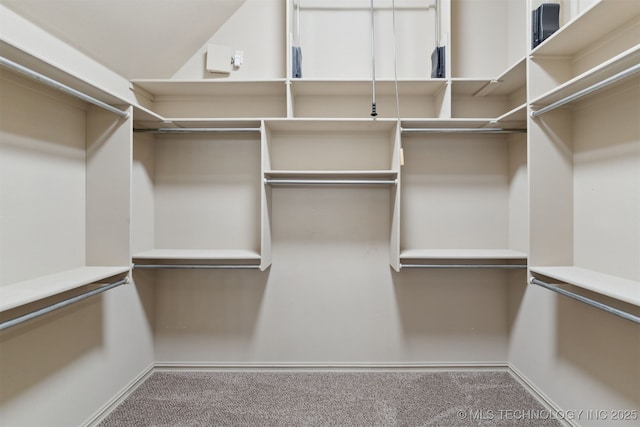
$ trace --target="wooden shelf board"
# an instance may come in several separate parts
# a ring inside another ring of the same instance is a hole
[[[182,128],[236,128],[257,129],[261,127],[261,120],[257,119],[235,119],[226,118],[228,119],[210,118],[170,118],[166,120],[171,122],[175,127]]]
[[[133,114],[133,118],[135,122],[147,122],[150,124],[157,123],[157,127],[163,126],[163,123],[167,120],[159,115],[148,109],[138,105],[134,105]],[[153,128],[153,125],[149,126]]]
[[[533,100],[530,104],[536,108],[540,108],[551,104],[563,98],[571,95],[590,86],[614,75],[640,62],[640,44],[626,51],[592,69],[587,71]],[[635,77],[639,76],[636,73]]]
[[[600,0],[587,10],[563,26],[559,30],[530,52],[534,56],[571,56],[601,40],[607,34],[634,17],[640,16],[640,2],[636,0]]]
[[[285,79],[263,80],[222,80],[218,79],[198,80],[144,79],[136,79],[131,80],[132,84],[148,92],[154,97],[170,97],[209,96],[213,95],[220,96],[253,96],[276,95],[286,96],[286,91]]]
[[[424,119],[416,120],[412,119],[408,120],[401,120],[401,128],[418,128],[422,129],[437,128],[480,128],[489,125],[492,119],[486,118],[452,118],[450,119]]]
[[[127,273],[130,269],[130,266],[110,267],[104,267],[90,266],[70,270],[44,276],[38,278],[15,283],[6,286],[0,287],[0,311],[4,311],[24,305],[93,283],[97,283],[107,278]]]
[[[196,260],[223,261],[227,260],[232,261],[242,260],[253,261],[261,261],[261,255],[257,252],[252,250],[234,249],[155,249],[137,253],[133,255],[134,261],[139,260],[156,260],[160,261],[181,260]]]
[[[640,306],[640,281],[635,281],[574,266],[542,266],[538,267],[531,267],[531,272],[546,276],[587,290],[638,306]]]
[[[321,118],[319,119],[297,119],[265,120],[265,124],[268,129],[276,131],[295,132],[324,132],[328,133],[351,132],[368,132],[391,131],[397,123],[397,119],[381,119],[365,118],[359,119]]]
[[[342,178],[349,179],[395,179],[398,175],[398,171],[388,170],[268,170],[264,173],[266,177],[273,178],[281,178],[292,179],[299,178],[303,179],[307,178],[332,179],[338,179]]]
[[[520,123],[524,126],[521,127],[526,127],[527,113],[527,107],[526,103],[515,108],[504,114],[496,119],[497,124],[510,122],[511,123],[515,122]],[[511,128],[514,126],[507,126]]]
[[[453,78],[451,81],[451,92],[453,96],[471,96],[482,89],[485,86],[490,83],[493,79],[480,79],[458,78]]]
[[[83,78],[71,72],[52,64],[35,53],[24,50],[22,47],[18,47],[3,39],[0,42],[0,49],[2,56],[10,60],[48,77],[56,81],[111,105],[118,106],[127,106],[131,104],[120,96],[98,86],[88,82]]]
[[[517,90],[525,87],[526,83],[526,62],[524,56],[501,75],[495,78],[451,78],[452,96],[505,96],[510,94]]]
[[[507,249],[405,249],[400,252],[400,260],[416,259],[425,260],[429,259],[440,260],[492,260],[496,259],[507,260],[527,260],[527,254],[518,251]]]
[[[331,79],[324,80],[318,79],[291,79],[292,92],[295,96],[316,95],[326,95],[333,96],[340,95],[344,96],[363,95],[370,96],[372,88],[372,80],[350,79],[345,80]],[[398,80],[398,94],[405,96],[426,96],[433,95],[444,89],[446,81],[442,79],[428,79],[426,80]],[[376,95],[395,95],[395,80],[380,79],[376,81]]]
[[[490,94],[497,95],[508,95],[516,90],[526,86],[526,57],[523,57],[514,64],[496,79],[502,83]]]

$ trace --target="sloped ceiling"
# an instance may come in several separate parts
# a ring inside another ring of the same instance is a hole
[[[128,79],[137,78],[170,78],[237,10],[247,0],[2,0],[3,4],[58,38]]]

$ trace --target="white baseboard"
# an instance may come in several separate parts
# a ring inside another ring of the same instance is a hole
[[[154,371],[155,367],[153,363],[147,367],[118,393],[104,405],[93,415],[86,421],[82,425],[82,427],[92,427],[96,426],[107,416],[123,401],[145,381]]]
[[[472,363],[466,362],[458,363],[444,362],[440,363],[436,362],[388,363],[363,362],[358,363],[296,362],[252,362],[243,363],[231,362],[227,363],[175,362],[155,362],[155,370],[162,371],[188,370],[192,371],[205,370],[217,370],[238,371],[255,370],[310,371],[329,370],[344,371],[377,370],[416,370],[421,371],[448,370],[489,370],[494,371],[499,370],[508,371],[508,364],[504,362],[492,362]]]
[[[542,405],[548,410],[550,414],[563,414],[563,412],[558,405],[543,392],[534,384],[527,379],[525,375],[516,368],[510,364],[508,366],[508,370],[518,382],[530,392],[530,394],[537,398]],[[573,421],[564,417],[558,417],[557,420],[566,427],[578,427],[580,426]]]

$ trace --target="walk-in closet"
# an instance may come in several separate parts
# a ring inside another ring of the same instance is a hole
[[[633,426],[640,424],[640,0],[56,0],[0,0],[0,426],[51,426],[238,425]]]

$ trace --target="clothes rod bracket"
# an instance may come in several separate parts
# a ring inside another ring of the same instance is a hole
[[[95,98],[81,92],[57,81],[34,71],[8,59],[0,56],[0,65],[1,65],[18,73],[32,79],[42,83],[48,86],[97,106],[113,113],[125,119],[129,117],[129,111],[123,111]]]
[[[560,287],[540,280],[535,278],[531,278],[530,283],[547,289],[573,299],[620,317],[638,324],[640,324],[640,316],[635,315],[613,307],[564,289]]]
[[[53,304],[34,311],[0,323],[0,332],[6,329],[51,312],[70,305],[90,297],[104,292],[119,286],[124,285],[129,283],[129,278],[127,277],[122,279],[105,285],[100,287],[65,300]]]

